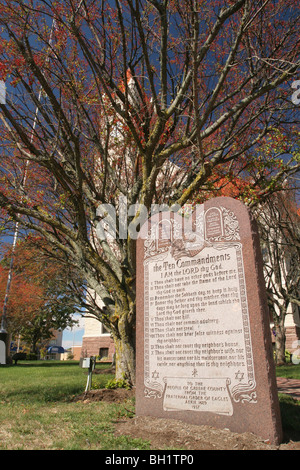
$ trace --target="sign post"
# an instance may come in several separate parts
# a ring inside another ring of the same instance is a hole
[[[83,368],[88,369],[88,377],[85,392],[91,390],[92,380],[92,373],[95,368],[96,361],[96,357],[92,356],[91,358],[82,358],[80,362],[80,366]]]

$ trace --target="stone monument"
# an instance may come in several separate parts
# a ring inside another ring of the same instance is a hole
[[[240,202],[224,196],[207,201],[204,205],[198,205],[190,218],[171,212],[161,212],[151,217],[141,229],[137,243],[137,356],[136,415],[176,419],[193,424],[208,425],[218,428],[228,428],[234,432],[251,432],[277,445],[282,439],[281,422],[271,341],[270,324],[262,267],[262,261],[256,224],[249,210]]]

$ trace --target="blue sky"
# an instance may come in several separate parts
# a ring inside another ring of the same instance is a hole
[[[66,349],[67,349],[73,346],[78,346],[82,344],[82,338],[84,331],[84,319],[80,316],[78,316],[79,324],[74,326],[72,329],[66,329],[63,331],[62,346]]]

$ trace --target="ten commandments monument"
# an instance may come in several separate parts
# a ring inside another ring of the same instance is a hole
[[[171,212],[162,212],[153,216],[142,227],[137,244],[137,374],[136,415],[148,415],[185,421],[194,424],[205,424],[238,432],[252,432],[273,443],[281,442],[281,423],[272,352],[268,310],[266,300],[259,241],[255,222],[247,208],[241,203],[230,198],[224,197],[210,200],[196,209],[190,219]]]

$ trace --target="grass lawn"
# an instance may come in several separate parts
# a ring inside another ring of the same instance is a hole
[[[87,403],[72,401],[73,397],[84,392],[87,380],[87,371],[79,367],[78,362],[68,361],[36,361],[30,362],[20,361],[17,366],[0,366],[0,450],[102,450],[148,450],[150,446],[147,440],[135,439],[126,436],[114,437],[114,423],[120,418],[129,416],[134,409],[134,403],[133,399],[121,404],[115,404],[103,402]],[[300,402],[296,402],[285,395],[280,395],[280,402],[284,429],[292,439],[300,441]],[[277,375],[300,379],[300,366],[288,366],[277,368]],[[98,374],[93,377],[93,386],[103,387],[114,376],[107,374]],[[98,364],[97,368],[106,367]]]
[[[300,364],[296,365],[295,365],[291,363],[287,363],[286,365],[282,366],[278,366],[276,369],[276,375],[278,376],[287,378],[300,380]]]
[[[280,392],[279,396],[281,413],[283,430],[288,438],[295,441],[300,441],[300,401],[297,402],[287,395],[281,394]],[[284,377],[289,379],[293,379],[300,380],[300,365],[294,365],[291,363],[276,368],[276,375],[279,377]]]
[[[39,361],[27,362],[20,361],[17,366],[0,366],[0,450],[44,450],[103,450],[146,449],[150,446],[145,442],[127,437],[114,437],[113,433],[115,420],[128,414],[130,410],[134,410],[134,403],[114,404],[102,402],[88,404],[72,401],[73,397],[84,392],[87,380],[87,371],[79,367],[78,362],[64,361]],[[107,374],[99,374],[93,378],[93,384],[103,388],[107,381],[114,376]]]

